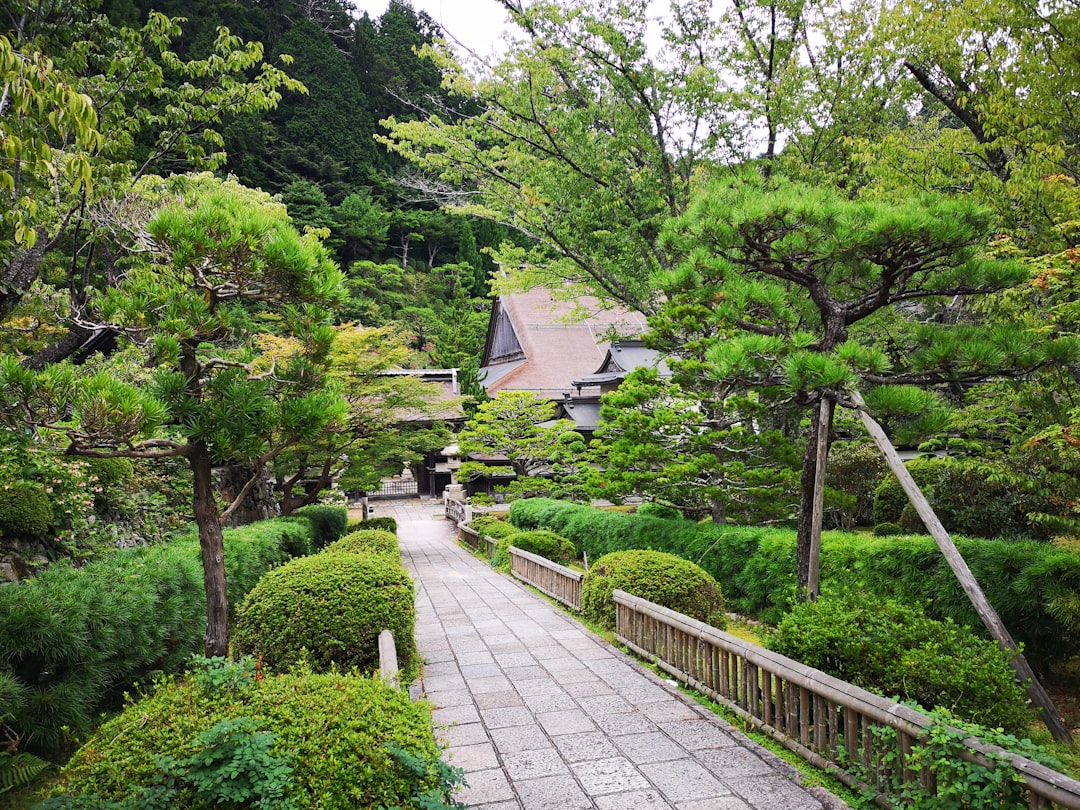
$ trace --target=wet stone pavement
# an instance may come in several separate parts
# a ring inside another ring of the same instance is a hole
[[[661,679],[508,576],[500,574],[456,544],[453,524],[443,518],[440,505],[409,502],[378,503],[375,513],[397,516],[403,557],[417,584],[417,643],[423,660],[422,691],[434,707],[433,719],[448,762],[464,770],[468,785],[458,794],[461,801],[479,810],[662,810],[810,810],[847,807],[823,789],[800,787],[794,769]]]

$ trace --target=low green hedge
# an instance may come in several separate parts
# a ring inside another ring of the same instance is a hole
[[[346,551],[326,552],[294,560],[267,573],[250,592],[238,612],[232,635],[235,651],[260,656],[271,668],[286,669],[304,658],[323,671],[334,666],[368,672],[379,670],[378,636],[382,630],[391,629],[396,642],[399,666],[406,681],[416,676],[419,665],[414,636],[415,614],[413,586],[399,559],[386,554],[362,555]]]
[[[44,486],[36,482],[17,481],[0,486],[0,537],[44,539],[48,535],[56,520],[50,499]]]
[[[542,530],[521,531],[516,529],[512,532],[507,533],[497,541],[492,563],[497,568],[509,570],[511,563],[509,548],[513,546],[555,562],[565,565],[576,558],[575,546],[570,541],[550,531]]]
[[[515,501],[509,519],[521,529],[547,528],[574,542],[592,561],[613,550],[648,548],[672,553],[697,563],[718,581],[728,604],[734,610],[775,623],[793,606],[796,582],[796,541],[792,530],[714,525],[654,519],[546,499]],[[1036,668],[1080,654],[1080,556],[1064,547],[1023,540],[984,540],[956,537],[955,543],[1012,635],[1025,646],[1025,655]],[[822,536],[822,585],[857,585],[873,595],[923,603],[931,618],[948,619],[982,633],[982,624],[931,537],[873,537],[829,531]]]
[[[1005,654],[994,642],[976,637],[968,628],[927,618],[922,611],[896,601],[849,593],[799,605],[786,615],[767,642],[769,648],[812,667],[884,696],[914,701],[925,708],[945,707],[965,720],[1023,736],[1034,716]]]
[[[23,749],[53,757],[67,738],[66,726],[76,737],[91,727],[100,710],[116,703],[133,682],[156,670],[173,671],[201,648],[205,626],[205,594],[198,536],[190,533],[176,540],[152,546],[117,551],[78,570],[65,561],[50,566],[34,579],[0,585],[0,681],[18,698],[1,703],[7,722],[20,736]],[[309,531],[306,522],[275,519],[224,531],[229,605],[236,606],[267,570],[288,558],[285,548],[297,545],[297,536]]]
[[[364,529],[349,533],[339,540],[331,544],[324,551],[328,553],[341,551],[360,554],[383,553],[396,556],[400,554],[400,548],[396,534],[381,529]]]
[[[197,760],[199,782],[185,777],[175,781],[167,806],[205,810],[212,807],[290,807],[296,810],[352,810],[356,808],[437,806],[448,808],[450,781],[431,730],[430,708],[424,703],[411,701],[407,693],[379,680],[343,674],[312,674],[308,672],[269,676],[225,688],[203,685],[198,678],[162,681],[151,695],[135,701],[107,723],[73,757],[53,791],[55,798],[44,806],[51,808],[117,807],[144,808],[161,798],[162,764]],[[215,750],[204,747],[207,737],[226,726],[240,731]],[[390,747],[403,750],[420,773],[414,775]],[[257,790],[271,780],[280,792],[272,798]],[[237,796],[243,788],[254,789],[245,802]],[[434,793],[430,804],[419,804],[420,795]],[[253,756],[256,741],[265,747],[260,756]],[[205,787],[198,794],[192,784]]]
[[[310,505],[297,510],[295,514],[309,521],[311,525],[314,550],[320,550],[341,537],[346,533],[348,521],[347,510],[342,507],[319,505]]]
[[[583,580],[582,611],[584,616],[608,628],[615,627],[616,608],[612,591],[619,589],[689,616],[719,629],[726,629],[723,597],[715,579],[695,564],[671,554],[648,550],[627,550],[605,554],[593,563]]]

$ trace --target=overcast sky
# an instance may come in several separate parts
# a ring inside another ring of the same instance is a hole
[[[433,20],[443,26],[450,35],[481,56],[490,55],[495,47],[506,24],[506,13],[495,0],[412,0],[412,7],[418,11],[426,11]],[[381,17],[388,5],[388,0],[353,0],[360,13],[365,11],[374,19]]]

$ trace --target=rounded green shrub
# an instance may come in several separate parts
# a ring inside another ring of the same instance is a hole
[[[88,471],[94,475],[102,486],[114,486],[130,480],[134,474],[134,465],[130,459],[122,458],[86,458],[82,460],[87,467]]]
[[[720,629],[726,628],[724,601],[719,586],[714,578],[694,563],[667,553],[640,549],[609,553],[599,558],[588,571],[583,582],[582,609],[586,617],[606,627],[614,627],[616,611],[612,596],[614,590],[619,589],[679,612]]]
[[[400,668],[407,680],[416,675],[418,664],[414,638],[415,616],[413,585],[397,558],[385,554],[363,555],[348,552],[324,553],[296,559],[266,574],[250,592],[239,609],[233,633],[235,651],[263,657],[269,667],[285,669],[306,656],[317,669],[327,670],[333,665],[370,672],[379,668],[378,637],[382,630],[391,629],[396,643]]]
[[[26,537],[40,539],[47,537],[54,524],[55,518],[50,499],[42,485],[26,481],[16,481],[0,487],[0,536],[17,537]]]
[[[431,731],[430,709],[424,702],[412,703],[407,693],[380,680],[336,673],[322,674],[302,673],[266,676],[234,688],[207,687],[194,679],[160,681],[152,694],[129,704],[120,714],[105,723],[74,756],[51,792],[62,796],[97,795],[103,807],[106,802],[126,802],[125,806],[141,806],[140,798],[160,780],[162,757],[183,760],[198,753],[197,740],[225,721],[239,722],[271,736],[270,757],[286,764],[285,785],[283,799],[294,809],[347,810],[365,807],[414,807],[416,795],[448,786],[438,778],[439,751]],[[204,810],[222,805],[200,798],[192,788],[182,784],[169,806]],[[392,755],[390,745],[414,755],[423,767],[416,776]],[[224,806],[263,806],[228,803]]]
[[[874,526],[873,532],[875,536],[883,537],[886,536],[898,536],[904,534],[903,530],[899,524],[894,522],[882,522]]]
[[[499,539],[496,545],[495,555],[492,561],[496,567],[509,568],[511,563],[509,549],[513,546],[561,564],[567,564],[576,557],[574,545],[568,540],[553,532],[545,530],[532,530],[528,531],[517,531]]]
[[[969,628],[928,618],[922,611],[893,600],[887,600],[865,594],[848,594],[840,596],[826,596],[815,602],[797,605],[784,617],[768,640],[768,648],[853,684],[885,696],[914,701],[926,708],[945,707],[965,719],[988,727],[1001,727],[1012,733],[1023,732],[1033,717],[1021,686],[1017,683],[1006,654],[990,641],[977,637]]]
[[[397,534],[397,522],[395,518],[387,516],[388,517],[371,517],[348,520],[346,531],[350,533],[354,531],[377,529],[388,531]]]
[[[888,473],[875,490],[873,510],[873,520],[875,524],[885,522],[900,522],[902,511],[910,502],[895,475]],[[943,473],[945,466],[952,463],[951,459],[932,456],[913,458],[904,464],[916,483],[928,498],[932,501],[935,486]]]
[[[379,553],[390,554],[396,556],[400,554],[400,548],[396,534],[381,529],[367,529],[351,532],[325,549],[325,553],[338,552],[344,552],[364,554]]]
[[[309,521],[311,525],[314,548],[320,550],[338,539],[346,532],[347,520],[347,510],[340,507],[316,504],[303,507],[295,512],[296,515]]]
[[[642,516],[653,517],[668,520],[673,520],[682,519],[683,515],[677,508],[649,501],[644,501],[637,507],[636,514]]]
[[[484,515],[473,519],[469,526],[482,536],[486,535],[499,539],[522,530],[504,520],[490,516]]]

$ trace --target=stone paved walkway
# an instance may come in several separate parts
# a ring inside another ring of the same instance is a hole
[[[509,577],[497,572],[456,545],[452,527],[434,505],[379,503],[376,513],[396,515],[404,560],[417,582],[417,643],[425,664],[422,685],[450,763],[464,769],[468,783],[459,798],[478,810],[660,810],[813,810],[846,806],[821,788],[805,789],[796,783],[792,768],[702,707]]]

